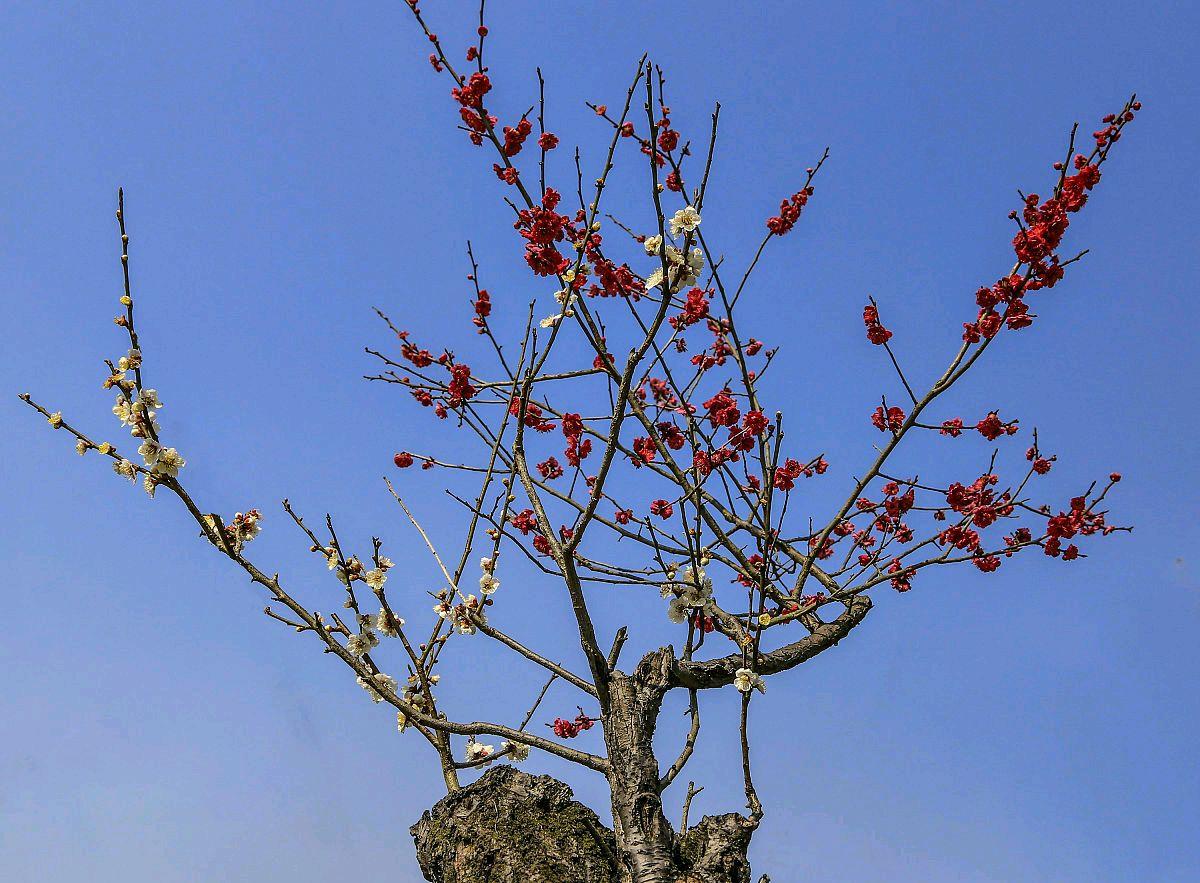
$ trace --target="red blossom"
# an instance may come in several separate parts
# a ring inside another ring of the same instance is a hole
[[[868,339],[872,344],[881,345],[886,344],[894,334],[882,325],[880,321],[877,307],[871,303],[863,308],[863,317]]]
[[[876,408],[871,417],[872,425],[881,431],[889,431],[895,434],[902,428],[906,418],[905,412],[899,407],[891,407],[885,412],[882,406]]]
[[[657,499],[650,504],[649,512],[653,515],[655,515],[665,520],[671,517],[673,513],[673,505],[665,499]]]
[[[769,218],[767,222],[768,229],[775,235],[780,236],[784,235],[792,229],[799,218],[803,208],[813,193],[813,187],[807,186],[781,202],[779,215]]]
[[[555,457],[552,456],[547,459],[537,464],[536,468],[543,478],[547,480],[552,480],[561,477],[564,473],[563,469]]]

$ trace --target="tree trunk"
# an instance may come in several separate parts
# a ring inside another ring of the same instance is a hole
[[[611,705],[602,722],[611,769],[608,777],[612,796],[613,831],[602,825],[594,812],[572,799],[570,787],[548,776],[532,776],[509,766],[495,767],[473,784],[444,798],[411,827],[421,868],[430,883],[750,883],[747,850],[756,824],[736,813],[707,817],[679,836],[663,813],[658,764],[652,749],[653,735],[674,654],[667,648],[647,655],[630,676],[614,671],[610,683]]]

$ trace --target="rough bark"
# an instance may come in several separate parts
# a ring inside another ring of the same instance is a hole
[[[570,787],[548,776],[532,776],[507,765],[493,768],[473,784],[443,798],[411,828],[422,873],[433,883],[594,883],[617,883],[615,838],[591,809],[573,800]]]
[[[614,670],[609,683],[611,701],[602,723],[611,766],[608,776],[612,799],[613,831],[604,826],[593,811],[573,800],[570,787],[548,776],[532,776],[510,766],[495,767],[473,784],[442,799],[411,829],[422,871],[431,883],[696,883],[750,883],[747,850],[756,824],[737,813],[705,818],[679,836],[663,813],[659,767],[652,746],[656,720],[676,661],[669,647],[647,655],[630,675]]]

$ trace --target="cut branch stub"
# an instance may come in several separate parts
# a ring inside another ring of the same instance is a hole
[[[591,809],[574,800],[570,787],[548,776],[533,776],[506,765],[491,769],[476,782],[443,798],[409,830],[415,840],[419,864],[427,880],[437,883],[617,883],[614,836]]]

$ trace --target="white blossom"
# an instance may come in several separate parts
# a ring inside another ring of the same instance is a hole
[[[486,624],[487,618],[483,611],[483,606],[473,593],[466,597],[462,602],[452,608],[451,612],[454,626],[461,635],[472,635],[476,633],[478,624]]]
[[[681,288],[695,284],[705,263],[703,250],[699,248],[693,248],[685,258],[681,250],[668,244],[663,250],[669,267],[677,268],[676,275],[676,281],[672,287],[672,292],[678,292]],[[659,286],[663,283],[663,273],[661,263],[646,277],[645,284],[648,289]]]
[[[501,742],[501,748],[507,751],[508,758],[514,763],[520,763],[528,759],[530,751],[529,746],[523,743],[508,741]]]
[[[484,572],[479,579],[480,592],[485,596],[493,594],[500,586],[500,581],[494,575],[489,572]]]
[[[365,572],[362,577],[364,581],[373,591],[377,592],[381,590],[387,578],[386,574],[382,568],[373,568]]]
[[[675,213],[669,222],[672,236],[677,236],[682,232],[694,232],[701,222],[701,217],[694,207],[690,206],[686,206]]]
[[[405,620],[394,615],[389,615],[387,610],[381,609],[377,615],[375,621],[375,628],[382,634],[388,637],[398,637],[399,633],[399,628],[405,624]]]
[[[468,762],[485,761],[484,766],[491,761],[486,759],[490,758],[495,752],[494,746],[473,741],[467,743],[466,754]]]
[[[179,470],[186,465],[186,461],[174,447],[159,449],[153,468],[154,473],[167,475],[173,478],[178,476]]]
[[[146,411],[148,416],[153,416],[154,410],[163,407],[163,405],[156,390],[151,388],[146,388],[141,391],[138,401]]]
[[[161,451],[161,447],[158,442],[151,438],[146,438],[139,447],[138,452],[143,458],[147,467],[152,469],[155,465]]]
[[[112,413],[118,418],[123,425],[131,425],[135,422],[127,399],[123,396],[119,396],[116,401],[112,409]]]
[[[408,723],[407,715],[401,710],[397,710],[397,730],[402,733],[407,729]]]
[[[124,458],[113,464],[113,469],[117,474],[134,481],[137,473],[135,465],[127,459]]]
[[[379,640],[373,631],[365,630],[349,637],[346,643],[346,647],[347,651],[356,656],[362,656],[379,644]]]
[[[659,253],[662,245],[662,235],[653,235],[655,236],[646,237],[643,243],[644,248],[647,255],[654,255]]]
[[[739,668],[735,673],[735,677],[733,683],[736,688],[743,693],[749,693],[753,688],[760,692],[765,693],[766,689],[765,683],[761,676],[750,669],[744,668]]]
[[[139,349],[134,348],[130,348],[127,355],[119,358],[118,363],[118,369],[122,372],[140,367],[142,363],[142,355]]]
[[[395,694],[398,685],[396,680],[390,676],[382,672],[378,672],[372,676],[370,681],[360,676],[357,679],[360,686],[369,693],[373,701],[377,703],[383,700],[384,696],[377,687],[385,689]]]
[[[231,524],[227,527],[226,532],[232,535],[233,540],[237,548],[241,549],[244,544],[253,540],[261,533],[261,513],[256,509],[251,509],[248,513],[236,512]]]
[[[672,622],[681,623],[687,620],[689,611],[695,609],[705,610],[713,604],[713,584],[711,579],[702,568],[698,568],[688,565],[683,568],[676,580],[661,585],[661,594],[664,599],[669,598],[668,617]]]
[[[81,439],[76,442],[76,451],[80,456],[84,456],[87,452],[89,448],[89,444]]]
[[[378,557],[378,566],[385,571],[393,567],[395,563],[389,558],[382,555]]]

